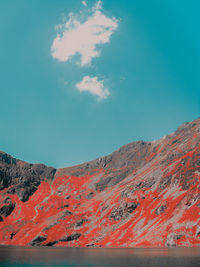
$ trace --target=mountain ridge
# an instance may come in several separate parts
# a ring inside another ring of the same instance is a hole
[[[200,242],[200,137],[200,117],[192,122],[182,124],[176,131],[158,140],[150,142],[140,141],[132,142],[122,147],[110,154],[92,161],[70,167],[57,169],[40,164],[31,164],[14,158],[4,152],[0,152],[0,244],[19,245],[76,246],[110,247],[187,246],[199,246]]]

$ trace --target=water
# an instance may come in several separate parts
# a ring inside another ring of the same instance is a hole
[[[110,249],[80,248],[64,248],[42,247],[10,247],[0,246],[0,267],[9,266],[21,267],[30,266],[39,266],[43,267],[47,266],[52,267],[62,266],[71,267],[144,267],[174,267],[178,266],[183,267],[200,267],[200,248],[172,248],[132,249]]]

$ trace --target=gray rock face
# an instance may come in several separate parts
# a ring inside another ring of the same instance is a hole
[[[62,239],[59,241],[66,242],[72,241],[77,239],[82,235],[79,233],[75,233]]]
[[[85,223],[83,222],[87,222],[87,220],[86,219],[82,219],[78,221],[77,221],[74,226],[76,228],[82,227],[81,226]]]
[[[72,167],[58,170],[60,174],[67,174],[80,176],[82,174],[86,172],[91,172],[95,170],[96,169],[100,169],[102,168],[106,170],[111,169],[117,169],[124,168],[130,166],[136,167],[137,166],[142,166],[145,161],[145,157],[147,157],[151,149],[151,142],[137,141],[121,147],[121,148],[109,155],[83,164]],[[137,153],[139,150],[140,156],[139,158]]]
[[[57,241],[54,241],[50,242],[44,245],[47,246],[53,246],[59,242]]]
[[[0,215],[6,217],[7,217],[11,214],[15,207],[15,203],[10,203],[9,205],[5,205],[0,208]]]
[[[74,213],[70,212],[72,211],[67,210],[63,211],[63,212],[60,218],[61,220],[68,216],[72,215]]]
[[[37,246],[41,245],[42,241],[43,243],[47,238],[43,236],[37,236],[37,237],[33,239],[30,243],[31,246]]]
[[[48,167],[42,164],[31,164],[18,160],[3,152],[0,152],[0,190],[2,190],[9,187],[8,192],[10,194],[15,194],[15,193],[19,196],[20,200],[24,202],[28,200],[31,195],[36,191],[42,180],[47,179],[52,180],[56,171],[57,170],[51,167]]]
[[[181,239],[180,238],[184,235],[182,234],[170,233],[167,237],[165,244],[165,246],[170,247],[172,247],[176,246],[175,240]]]
[[[110,215],[110,218],[116,220],[116,221],[119,220],[127,218],[129,215],[131,213],[136,209],[139,204],[140,203],[131,202],[133,203],[120,203],[122,204],[118,207],[114,207]]]
[[[155,213],[158,215],[164,212],[167,207],[166,205],[162,205],[156,209]]]
[[[94,192],[91,192],[85,197],[89,200],[94,196]]]
[[[79,165],[72,167],[61,169],[59,169],[57,175],[70,175],[81,176],[87,173],[93,174],[97,170],[104,170],[107,178],[102,177],[99,182],[95,184],[95,189],[98,191],[102,191],[109,187],[113,186],[117,184],[127,177],[132,171],[141,167],[145,164],[146,160],[145,160],[151,152],[151,142],[138,141],[137,142],[133,142],[129,144],[122,147],[116,151],[109,155],[101,158],[99,158],[90,162]]]

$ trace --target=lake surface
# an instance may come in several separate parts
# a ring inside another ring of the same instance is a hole
[[[130,267],[174,267],[178,266],[183,267],[200,267],[200,248],[161,248],[143,249],[139,248],[135,249],[110,249],[80,248],[64,248],[42,247],[12,247],[0,246],[0,267],[9,266],[21,267],[24,266],[48,266],[52,267],[56,266],[77,267]]]

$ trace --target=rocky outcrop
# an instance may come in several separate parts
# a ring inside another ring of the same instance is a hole
[[[162,213],[166,210],[167,206],[166,205],[162,205],[156,209],[155,213],[158,215]]]
[[[11,214],[15,207],[15,203],[11,203],[7,205],[3,205],[0,209],[0,215],[6,217],[7,217]]]
[[[82,235],[79,233],[75,233],[73,234],[68,236],[59,240],[62,242],[67,242],[72,241],[77,239]]]
[[[140,203],[136,203],[132,202],[134,203],[123,203],[119,205],[121,206],[117,207],[114,207],[110,215],[110,219],[111,218],[115,220],[121,220],[123,217],[124,219],[129,216],[129,214],[133,212],[137,207],[139,204]]]
[[[31,246],[38,246],[42,244],[40,243],[43,243],[47,238],[43,236],[37,236],[37,237],[33,239],[30,243]]]
[[[36,191],[41,182],[46,179],[51,181],[55,175],[56,169],[51,167],[48,167],[42,164],[31,164],[18,160],[3,152],[0,152],[0,191],[8,187],[7,194],[17,194],[22,201],[27,201],[32,194]]]

